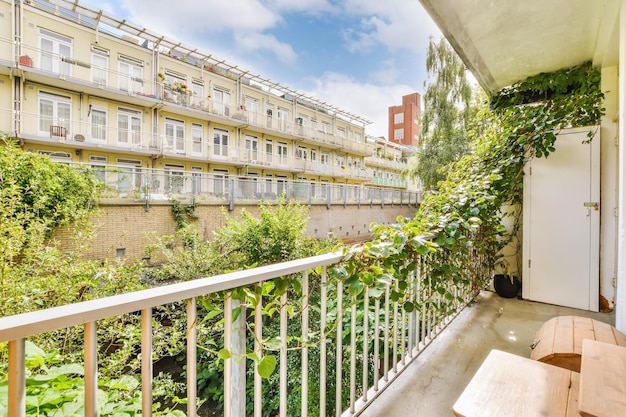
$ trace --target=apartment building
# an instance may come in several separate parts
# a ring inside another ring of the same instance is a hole
[[[17,139],[25,150],[48,155],[58,162],[87,165],[95,169],[107,186],[105,197],[126,197],[137,191],[166,199],[175,193],[189,193],[209,199],[230,193],[259,197],[280,195],[288,182],[306,182],[312,195],[323,197],[328,184],[340,184],[351,190],[376,186],[406,191],[407,183],[400,178],[404,162],[396,150],[392,160],[380,161],[380,146],[367,138],[365,130],[368,120],[249,72],[203,52],[117,18],[79,1],[0,0],[0,130]],[[232,179],[240,180],[233,189]]]
[[[389,107],[388,111],[389,115],[389,127],[388,132],[390,141],[399,144],[416,147],[419,145],[420,124],[421,112],[421,97],[419,93],[414,93],[403,96],[401,105]]]

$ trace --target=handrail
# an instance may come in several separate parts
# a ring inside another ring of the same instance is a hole
[[[19,339],[54,330],[103,319],[112,316],[116,316],[212,293],[228,290],[303,271],[320,266],[325,266],[338,262],[341,258],[341,253],[336,252],[302,259],[209,277],[114,296],[15,315],[0,318],[0,342]]]

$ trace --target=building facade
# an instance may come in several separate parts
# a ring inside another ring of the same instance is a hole
[[[421,97],[419,93],[413,93],[408,95],[403,96],[401,105],[389,107],[388,112],[389,116],[388,129],[388,135],[391,142],[408,146],[417,147],[419,143],[421,108]]]
[[[75,1],[0,0],[0,131],[18,140],[23,149],[48,155],[56,161],[93,167],[107,187],[102,198],[122,198],[143,195],[159,200],[190,193],[199,198],[218,199],[228,194],[254,198],[277,197],[292,183],[306,183],[310,198],[326,199],[330,185],[342,187],[342,192],[357,193],[372,187],[385,187],[406,191],[407,183],[400,178],[405,162],[398,151],[392,163],[380,163],[376,145],[365,136],[368,120],[322,102],[189,47]]]

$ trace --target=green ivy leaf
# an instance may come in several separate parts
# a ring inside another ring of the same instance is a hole
[[[277,364],[276,358],[272,355],[265,355],[259,362],[257,367],[258,373],[261,377],[267,379],[271,376],[275,369]]]

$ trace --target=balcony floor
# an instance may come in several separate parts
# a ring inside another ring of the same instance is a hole
[[[597,313],[516,299],[505,299],[492,292],[486,291],[479,295],[475,304],[463,310],[460,314],[425,350],[361,415],[365,417],[406,416],[414,417],[419,416],[428,417],[453,416],[452,407],[476,371],[491,349],[498,349],[525,357],[530,357],[530,347],[536,332],[544,322],[556,316],[565,315],[574,315],[588,317],[614,325],[615,320],[614,313]]]

